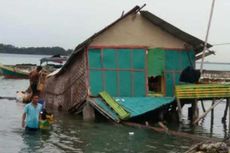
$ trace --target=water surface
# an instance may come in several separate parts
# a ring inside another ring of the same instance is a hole
[[[195,142],[190,139],[170,136],[162,133],[157,133],[153,131],[144,129],[125,126],[114,124],[110,122],[86,122],[82,121],[81,116],[71,115],[63,113],[58,113],[53,110],[49,110],[54,112],[56,121],[53,125],[51,130],[38,132],[31,134],[25,133],[23,128],[21,128],[21,116],[23,112],[24,105],[13,100],[0,99],[1,108],[0,109],[0,153],[31,153],[29,152],[38,153],[52,152],[59,153],[69,152],[90,153],[127,153],[168,152],[170,153],[183,152],[189,148]],[[228,135],[228,128],[221,123],[221,118],[223,114],[225,103],[220,103],[214,111],[215,118],[214,119],[214,124],[210,124],[211,122],[210,114],[209,113],[199,126],[192,128],[189,124],[179,125],[181,126],[170,125],[168,126],[172,129],[205,136],[223,138]],[[16,97],[15,96],[16,91],[21,90],[25,90],[29,84],[29,80],[21,80],[5,79],[0,76],[0,96]],[[12,64],[31,63],[38,64],[40,59],[45,56],[0,54],[0,63],[7,64]],[[184,119],[186,119],[187,109],[189,106],[183,108]],[[212,102],[205,102],[206,109],[210,106]],[[131,132],[135,133],[132,135],[128,134]]]

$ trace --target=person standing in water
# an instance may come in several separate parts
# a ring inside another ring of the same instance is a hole
[[[25,104],[24,111],[24,112],[22,116],[22,127],[29,131],[37,131],[39,128],[39,123],[40,113],[42,110],[42,105],[38,103],[39,97],[39,95],[35,93],[34,93],[32,97],[32,101],[26,105]]]

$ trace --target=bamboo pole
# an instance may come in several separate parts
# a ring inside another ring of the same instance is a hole
[[[212,3],[210,14],[209,19],[207,30],[207,33],[206,34],[204,47],[202,55],[201,68],[200,69],[201,75],[202,77],[203,70],[203,66],[205,54],[205,52],[207,49],[207,44],[209,33],[209,32],[211,25],[212,18],[214,9],[215,1],[216,0],[213,0]]]
[[[194,126],[196,124],[203,118],[214,108],[221,102],[223,101],[221,100],[220,100],[217,102],[212,106],[204,113],[197,119],[193,122]],[[230,115],[230,114],[229,113],[229,115]]]
[[[226,125],[225,121],[226,123],[227,114],[229,106],[229,102],[227,98],[226,100],[226,104],[224,114],[222,118],[222,123],[225,123]]]

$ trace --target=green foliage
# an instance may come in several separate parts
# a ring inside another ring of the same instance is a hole
[[[74,50],[70,49],[66,50],[60,47],[19,47],[21,48],[17,47],[16,47],[12,45],[0,44],[0,53],[7,53],[11,54],[9,53],[16,54],[29,54],[46,55],[53,55],[58,54],[63,55],[67,55],[72,54],[70,53]]]

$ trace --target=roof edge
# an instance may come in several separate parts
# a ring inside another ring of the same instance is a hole
[[[141,9],[140,6],[136,5],[136,6],[126,13],[110,24],[98,32],[91,36],[87,39],[78,45],[74,50],[67,61],[63,66],[62,69],[56,74],[58,75],[65,71],[66,67],[71,63],[70,61],[72,60],[73,56],[74,56],[80,51],[84,50],[84,48],[90,44],[93,40],[96,37],[105,31],[109,28],[116,24],[118,22],[131,14],[136,13]]]
[[[140,11],[140,14],[145,18],[151,22],[153,24],[159,27],[163,30],[169,33],[177,38],[178,38],[193,46],[194,50],[198,50],[195,52],[198,53],[202,51],[204,46],[204,41],[186,32],[185,32],[178,28],[166,21],[162,19],[148,11]],[[208,48],[212,47],[212,45],[208,43],[207,46]]]

